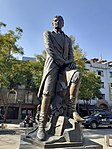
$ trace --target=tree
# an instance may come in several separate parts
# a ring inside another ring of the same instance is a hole
[[[37,64],[36,62],[34,65],[34,71],[32,71],[33,75],[33,81],[35,85],[37,90],[38,90],[40,85],[43,73],[44,65],[46,58],[46,52],[45,51],[41,51],[43,52],[39,55],[36,55]],[[37,74],[37,70],[38,68],[38,72]]]
[[[82,84],[81,82],[80,91],[80,99],[89,101],[90,100],[96,98],[94,97],[99,97],[101,93],[100,90],[100,86],[101,80],[99,76],[93,72],[89,71],[85,71],[83,75]]]
[[[46,57],[46,52],[44,51],[41,52],[43,53],[39,55],[35,55],[35,57],[34,61],[22,61],[21,65],[22,65],[21,67],[25,69],[21,70],[22,71],[18,73],[18,76],[21,72],[21,74],[20,78],[22,78],[23,75],[26,79],[26,80],[24,79],[25,82],[22,84],[25,84],[27,88],[33,87],[32,88],[33,90],[37,92],[39,88],[41,82],[43,71],[45,61]]]
[[[85,59],[85,53],[83,53],[81,47],[80,49],[79,45],[75,45],[73,48],[74,55],[74,59],[76,63],[79,70],[83,73],[85,70],[85,61],[86,57]]]
[[[97,98],[101,96],[100,86],[101,82],[101,78],[96,74],[94,72],[88,71],[86,70],[83,75],[80,88],[79,94],[79,98],[84,101],[84,105],[86,106],[86,109],[89,116],[89,108],[88,106],[91,102],[91,100],[96,98],[97,96]]]
[[[18,53],[18,54],[22,54],[24,53],[22,47],[20,47],[17,43],[17,42],[21,37],[23,30],[19,27],[18,27],[14,30],[16,31],[11,30],[10,29],[7,33],[3,34],[0,33],[0,78],[1,92],[0,97],[2,97],[2,100],[1,98],[3,105],[4,103],[4,110],[5,112],[4,117],[4,121],[6,121],[6,117],[9,104],[8,94],[4,99],[4,95],[3,88],[7,88],[9,91],[9,93],[13,85],[13,78],[15,75],[15,70],[16,72],[15,66],[17,63],[17,61],[13,55],[13,54]],[[3,27],[7,27],[5,26],[7,25],[1,22],[0,25],[0,29],[3,25]]]
[[[71,37],[73,45],[74,58],[78,68],[82,73],[82,78],[80,88],[79,95],[79,99],[83,100],[85,104],[89,105],[87,104],[89,100],[90,101],[92,100],[90,99],[95,99],[95,97],[97,97],[101,96],[100,87],[101,80],[100,77],[93,72],[89,71],[91,70],[86,70],[85,65],[86,59],[87,61],[86,56],[86,54],[82,52],[82,50],[79,46],[79,45],[75,43],[75,37],[74,39],[72,35],[72,39]]]
[[[75,37],[71,35],[70,36],[72,43],[72,45],[74,57],[74,59],[79,70],[82,72],[85,70],[85,61],[86,57],[85,59],[86,55],[86,54],[82,52],[82,50],[76,42]]]

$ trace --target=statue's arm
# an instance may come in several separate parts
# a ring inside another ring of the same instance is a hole
[[[74,62],[74,58],[73,54],[72,45],[71,39],[70,38],[69,46],[68,59],[68,60],[72,60],[70,61]]]
[[[51,34],[49,31],[45,31],[47,32],[44,32],[43,37],[44,35],[44,45],[47,52],[53,59],[56,64],[60,66],[63,66],[65,64],[65,60],[61,57],[60,56],[56,51],[53,44]]]
[[[76,69],[76,64],[74,60],[74,57],[73,52],[71,39],[70,38],[69,46],[68,59],[69,60],[65,63],[68,63],[70,68],[72,69]]]

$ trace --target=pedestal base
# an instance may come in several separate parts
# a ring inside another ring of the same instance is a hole
[[[20,149],[100,149],[104,148],[100,145],[87,139],[84,139],[82,131],[80,125],[80,123],[76,122],[72,119],[61,116],[58,119],[58,120],[55,127],[55,132],[53,127],[51,127],[50,131],[46,129],[47,135],[46,141],[41,141],[37,140],[36,134],[37,130],[37,128],[33,131],[27,135],[25,135],[21,136]],[[49,133],[51,132],[54,132],[54,134]]]
[[[43,142],[39,141],[35,141],[28,139],[24,138],[24,136],[21,136],[20,147],[19,149],[103,149],[103,146],[86,138],[85,137],[83,145],[82,142],[64,142],[50,143],[47,141]],[[54,141],[56,138],[55,136]]]

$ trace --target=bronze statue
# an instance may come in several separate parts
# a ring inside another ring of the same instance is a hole
[[[84,120],[82,119],[76,111],[76,104],[78,93],[79,88],[81,79],[81,73],[77,70],[73,55],[71,39],[62,31],[62,29],[64,25],[64,21],[62,17],[60,16],[55,16],[53,19],[52,23],[53,27],[53,31],[48,31],[44,32],[44,43],[47,55],[45,64],[43,76],[40,88],[38,93],[38,97],[41,98],[42,98],[40,111],[39,120],[39,124],[37,134],[37,138],[42,141],[45,140],[46,135],[45,134],[45,127],[47,122],[47,118],[49,113],[49,109],[51,102],[52,99],[55,98],[56,92],[56,88],[57,82],[59,75],[59,74],[62,69],[66,77],[66,81],[69,93],[68,108],[68,112],[67,110],[68,116],[72,116],[75,120],[76,121],[80,122]]]

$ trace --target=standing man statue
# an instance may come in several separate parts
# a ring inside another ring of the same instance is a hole
[[[43,77],[42,80],[38,95],[39,98],[42,98],[40,111],[39,120],[39,124],[37,134],[37,138],[42,141],[45,140],[46,135],[45,134],[45,128],[47,121],[48,113],[51,102],[51,98],[52,99],[55,97],[56,87],[58,76],[61,69],[65,69],[67,81],[67,84],[69,89],[69,93],[68,110],[69,116],[73,115],[71,116],[76,120],[74,121],[80,122],[84,120],[82,119],[76,111],[76,102],[78,94],[79,87],[80,85],[81,75],[79,71],[77,70],[73,55],[71,39],[62,31],[62,29],[64,25],[64,21],[62,17],[60,16],[55,16],[53,19],[52,23],[53,27],[53,31],[48,31],[44,32],[44,43],[47,55],[45,64],[44,69]]]

